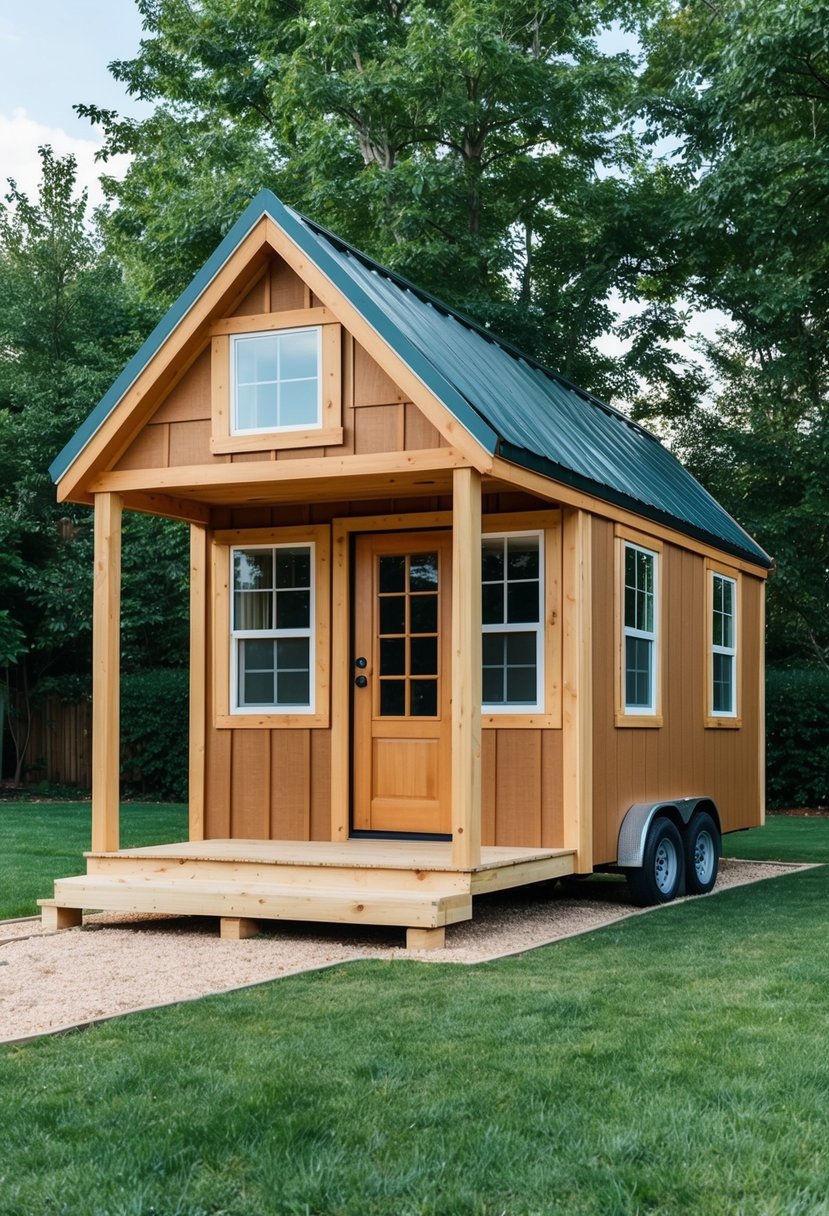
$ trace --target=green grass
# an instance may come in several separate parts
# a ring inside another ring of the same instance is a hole
[[[763,828],[730,834],[723,839],[723,851],[725,856],[756,860],[802,861],[829,862],[829,819],[820,817],[801,817],[778,815],[769,815]]]
[[[829,1216],[829,1011],[829,867],[678,905],[513,959],[471,968],[400,962],[363,962],[101,1025],[83,1033],[0,1050],[0,1090],[6,1115],[0,1145],[0,1206],[4,1216],[495,1216],[572,1213],[581,1216]],[[805,857],[823,857],[829,844],[829,820],[780,823]]]
[[[54,804],[29,802],[13,803],[0,802],[0,919],[31,915],[38,911],[36,899],[51,896],[53,879],[84,873],[86,868],[82,853],[90,848],[91,824],[89,803]],[[187,807],[164,804],[127,804],[121,807],[121,841],[123,848],[187,838]]]

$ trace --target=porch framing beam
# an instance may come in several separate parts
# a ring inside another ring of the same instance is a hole
[[[92,851],[113,851],[119,848],[120,748],[120,627],[122,498],[114,492],[95,495],[94,530],[93,655],[92,662]]]
[[[592,699],[592,531],[590,514],[582,510],[563,507],[563,584],[562,675],[563,794],[564,816],[562,845],[576,852],[576,873],[588,873],[593,866],[593,762]]]
[[[481,703],[482,691],[481,654],[481,477],[478,471],[467,467],[453,470],[451,692],[451,754],[452,864],[458,868],[469,869],[479,866],[481,855]]]

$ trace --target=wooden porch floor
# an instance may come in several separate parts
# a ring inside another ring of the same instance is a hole
[[[445,926],[471,917],[474,895],[546,880],[574,871],[574,855],[571,850],[498,847],[483,847],[480,864],[469,869],[452,866],[450,842],[353,839],[343,843],[217,839],[87,853],[87,875],[56,880],[53,899],[41,900],[44,922],[56,929],[80,923],[83,909],[219,916],[224,936],[244,936],[256,931],[258,920],[273,919],[400,926],[408,929],[410,946],[442,945]]]

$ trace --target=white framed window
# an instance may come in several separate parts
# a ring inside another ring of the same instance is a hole
[[[624,714],[632,716],[652,716],[657,714],[657,670],[658,658],[659,582],[658,553],[626,540],[623,547],[623,595],[622,682]]]
[[[230,663],[231,713],[274,712],[312,715],[315,711],[315,682],[313,665],[316,646],[315,631],[315,547],[313,543],[298,544],[287,543],[271,545],[249,545],[230,548],[231,578],[231,659]]]
[[[312,430],[322,427],[321,367],[322,363],[321,328],[316,326],[272,332],[232,334],[230,345],[231,435],[243,435]]]
[[[544,533],[540,531],[517,533],[486,534],[482,539],[482,708],[484,713],[538,712],[544,710]]]
[[[711,580],[710,593],[710,629],[711,647],[709,700],[712,717],[736,718],[737,714],[737,584],[736,579],[712,570],[708,572]]]

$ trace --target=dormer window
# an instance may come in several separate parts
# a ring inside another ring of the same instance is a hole
[[[321,331],[318,326],[275,333],[235,334],[231,341],[231,361],[232,435],[238,435],[314,429],[321,427]]]

